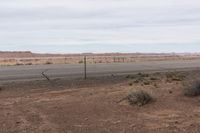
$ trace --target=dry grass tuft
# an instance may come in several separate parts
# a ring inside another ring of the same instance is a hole
[[[130,105],[135,105],[142,106],[147,104],[152,101],[152,97],[146,92],[141,90],[140,91],[132,92],[127,96],[128,101]]]

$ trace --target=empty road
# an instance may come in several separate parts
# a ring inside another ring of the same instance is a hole
[[[149,61],[145,62],[127,63],[104,64],[88,64],[87,66],[87,70],[88,76],[99,76],[115,74],[124,74],[140,72],[150,72],[159,71],[178,70],[199,69],[200,67],[200,60],[189,60],[187,61]],[[56,65],[41,65],[19,66],[8,66],[0,67],[0,81],[4,81],[21,80],[27,80],[42,79],[44,78],[41,73],[44,71],[46,71],[45,73],[51,78],[65,77],[69,78],[78,77],[83,77],[83,71],[84,69],[83,64],[69,65],[71,64],[58,64]]]

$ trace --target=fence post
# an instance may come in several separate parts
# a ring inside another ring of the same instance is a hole
[[[86,67],[88,67],[86,65],[87,61],[86,60],[86,56],[84,56],[84,79],[88,78],[87,77],[87,72],[85,71],[87,71]]]

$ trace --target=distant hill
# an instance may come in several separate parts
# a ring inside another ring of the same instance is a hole
[[[0,51],[0,58],[26,58],[43,57],[71,57],[88,56],[130,56],[139,57],[143,56],[141,57],[156,56],[199,56],[200,54],[198,53],[104,53],[98,54],[90,53],[74,54],[45,54],[33,53],[30,51]]]
[[[0,51],[0,57],[3,58],[15,58],[20,57],[18,58],[28,57],[32,57],[35,55],[29,51],[19,52],[21,51],[15,51],[11,52],[7,51]]]
[[[65,55],[59,54],[41,54],[33,53],[30,51],[0,51],[0,58],[27,58],[42,57],[61,57]]]

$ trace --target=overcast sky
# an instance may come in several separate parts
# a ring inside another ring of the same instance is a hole
[[[68,52],[72,53],[91,52],[200,52],[200,0],[0,0],[0,50],[29,50],[35,52],[48,52],[63,53]]]

